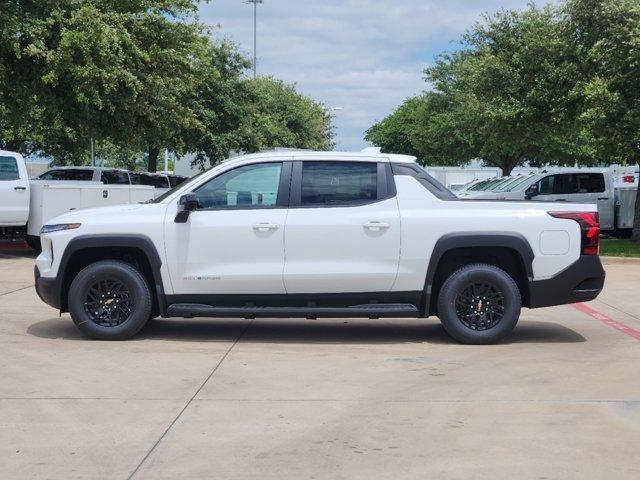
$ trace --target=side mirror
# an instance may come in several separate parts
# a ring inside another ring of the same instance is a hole
[[[197,197],[195,193],[190,193],[182,196],[179,201],[178,206],[178,211],[175,218],[175,223],[185,223],[187,222],[191,212],[196,210],[198,207],[198,202]]]
[[[531,199],[539,194],[537,184],[534,184],[527,188],[525,192],[525,199],[529,200]]]

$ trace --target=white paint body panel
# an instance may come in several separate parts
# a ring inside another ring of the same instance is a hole
[[[24,227],[27,222],[29,211],[29,200],[30,188],[26,166],[23,156],[17,153],[0,150],[0,156],[12,157],[16,162],[18,169],[18,179],[12,180],[0,180],[0,226],[4,227],[9,226]]]
[[[284,235],[287,209],[270,209],[266,210],[228,211],[193,211],[187,223],[174,223],[175,214],[168,213],[165,224],[166,263],[171,276],[174,294],[285,293],[282,273],[284,261]],[[277,225],[277,229],[261,231],[252,227],[261,223]]]
[[[39,235],[41,227],[55,217],[64,213],[71,211],[90,208],[144,202],[154,198],[155,190],[152,186],[136,185],[106,185],[96,182],[73,182],[59,181],[53,182],[34,180],[31,184],[30,203],[27,233],[35,236]]]
[[[396,279],[400,249],[400,218],[396,199],[392,198],[376,203],[362,206],[331,208],[308,208],[290,209],[287,219],[285,241],[286,258],[284,268],[284,280],[287,293],[300,293],[379,292],[390,291]],[[379,228],[372,226],[377,222],[384,226]]]

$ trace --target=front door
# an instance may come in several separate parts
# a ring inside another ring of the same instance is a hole
[[[22,226],[26,225],[29,213],[29,202],[30,198],[29,183],[25,165],[21,157],[5,154],[0,154],[0,226]]]
[[[285,242],[286,256],[284,274],[284,280],[287,293],[340,293],[385,292],[391,290],[397,274],[400,250],[400,219],[397,201],[388,177],[391,170],[383,163],[370,162],[320,161],[294,162],[291,193],[291,207],[286,221]]]
[[[225,294],[278,294],[285,293],[282,274],[284,263],[284,229],[287,213],[290,161],[245,165],[223,172],[195,190],[199,205],[198,210],[191,212],[187,223],[176,223],[171,219],[175,214],[175,206],[170,206],[165,224],[166,254],[174,294],[212,295]]]

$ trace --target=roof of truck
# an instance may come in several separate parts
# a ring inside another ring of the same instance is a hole
[[[266,151],[230,158],[226,162],[239,162],[247,160],[264,160],[272,158],[276,158],[291,157],[303,159],[325,159],[335,161],[351,161],[360,159],[364,160],[374,158],[383,161],[387,160],[392,162],[403,163],[416,163],[416,157],[405,155],[381,153],[379,148],[366,148],[361,151],[357,152],[325,151],[295,150],[297,149],[283,149]]]

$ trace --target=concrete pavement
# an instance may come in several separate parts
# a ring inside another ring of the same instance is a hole
[[[40,302],[31,286],[33,259],[19,253],[0,253],[0,478],[109,478],[324,479],[457,479],[508,478],[530,479],[640,478],[640,341],[570,306],[523,312],[519,327],[503,344],[492,346],[461,346],[449,340],[436,320],[156,320],[133,341],[111,343],[83,340],[69,319]],[[615,261],[606,265],[608,276],[605,293],[589,306],[630,327],[640,330],[640,263]]]

